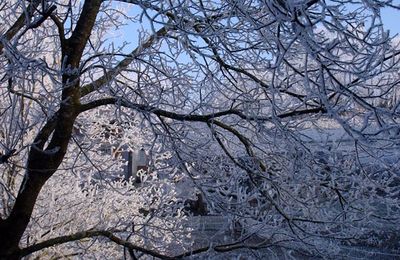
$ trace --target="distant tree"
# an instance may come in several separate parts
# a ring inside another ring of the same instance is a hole
[[[273,246],[284,246],[315,255],[337,253],[337,247],[328,252],[328,245],[374,245],[383,240],[376,227],[383,227],[395,234],[399,216],[399,122],[400,106],[398,94],[400,52],[397,41],[384,29],[380,15],[382,8],[400,9],[393,1],[364,0],[357,2],[344,0],[252,1],[109,1],[95,0],[75,1],[11,0],[0,4],[0,106],[1,180],[0,259],[17,259],[43,249],[57,255],[93,254],[117,259],[124,252],[134,258],[136,253],[163,258],[178,257],[205,252],[211,247],[218,253],[241,249],[261,250]],[[173,240],[174,231],[182,227],[184,205],[177,198],[173,180],[188,178],[207,203],[208,212],[227,216],[239,234],[233,243],[187,248],[185,230]],[[151,146],[153,185],[136,187],[131,183],[110,181],[110,174],[118,172],[123,162],[102,154],[100,145],[111,142]],[[124,134],[102,138],[102,130],[123,125]],[[112,34],[121,27],[127,36],[126,41],[138,40],[136,48]],[[182,255],[170,256],[166,247],[175,243],[180,246]],[[136,225],[143,227],[144,233],[136,232]],[[170,176],[163,181],[156,176]],[[118,251],[115,244],[127,249]]]

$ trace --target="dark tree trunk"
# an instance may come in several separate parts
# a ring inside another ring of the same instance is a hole
[[[68,144],[71,138],[74,122],[80,111],[80,92],[79,73],[74,74],[67,74],[62,77],[63,86],[59,111],[55,114],[39,132],[34,141],[30,149],[28,157],[27,169],[14,205],[9,216],[5,219],[0,219],[0,259],[17,259],[21,258],[20,253],[19,243],[29,223],[38,196],[42,188],[46,182],[55,172],[63,160],[67,150]],[[82,55],[96,20],[102,0],[85,0],[80,17],[70,38],[66,40],[61,40],[62,54],[62,63],[66,62],[67,67],[78,69]],[[64,39],[64,35],[60,35],[60,39]]]
[[[40,191],[47,179],[45,175],[42,175],[36,172],[28,172],[25,178],[20,191],[16,199],[16,201],[11,213],[7,219],[0,221],[0,259],[18,259],[19,247],[18,248],[19,242],[28,224],[38,195]]]
[[[19,243],[28,225],[38,196],[42,188],[46,182],[54,173],[64,158],[72,132],[73,125],[76,117],[75,113],[64,113],[58,118],[54,133],[47,150],[42,150],[44,143],[36,142],[39,145],[33,145],[30,150],[28,157],[27,170],[17,196],[13,207],[9,216],[0,222],[0,259],[19,259]],[[43,134],[47,128],[43,128],[38,137],[48,136],[47,134]],[[73,110],[73,106],[66,110]],[[69,115],[67,118],[65,115]]]

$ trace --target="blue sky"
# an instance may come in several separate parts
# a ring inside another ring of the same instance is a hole
[[[385,8],[381,10],[381,16],[383,20],[384,26],[390,31],[392,35],[400,33],[400,10],[396,10],[387,8]]]
[[[125,49],[127,52],[133,50],[131,49],[137,46],[138,38],[138,33],[137,33],[140,28],[149,29],[149,22],[147,18],[143,16],[143,23],[141,24],[136,23],[131,23],[127,26],[116,33],[116,38],[111,40],[118,46],[124,41],[129,42],[129,44]],[[400,10],[396,10],[392,8],[382,8],[381,11],[381,15],[383,22],[385,28],[390,31],[391,37],[397,34],[400,35]],[[142,9],[135,7],[132,8],[131,4],[126,6],[131,8],[129,12],[130,15],[136,15],[140,13]],[[392,4],[400,5],[400,0],[394,0]],[[148,13],[152,16],[151,12]],[[158,24],[156,27],[160,27]]]

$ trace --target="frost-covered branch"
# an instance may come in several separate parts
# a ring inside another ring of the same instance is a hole
[[[125,70],[134,60],[142,54],[142,52],[150,47],[161,37],[165,36],[169,30],[169,26],[164,26],[142,43],[136,48],[113,68],[97,79],[93,82],[89,84],[82,86],[80,95],[83,97],[97,90],[107,84],[111,81],[119,74]]]
[[[132,250],[136,250],[147,255],[164,259],[174,259],[171,257],[164,255],[152,250],[149,250],[143,247],[135,245],[114,235],[113,232],[104,230],[89,230],[87,231],[83,231],[73,234],[59,237],[50,239],[22,249],[20,252],[21,256],[26,256],[33,253],[43,249],[69,242],[81,240],[86,238],[101,237],[105,237],[117,244]]]
[[[133,109],[141,112],[150,113],[168,118],[173,119],[180,121],[188,121],[207,122],[216,118],[222,117],[224,116],[235,115],[243,119],[251,121],[271,121],[273,118],[273,116],[269,116],[265,117],[261,116],[245,115],[242,111],[235,109],[231,109],[223,111],[216,112],[211,114],[203,115],[198,115],[189,113],[187,114],[182,114],[169,111],[146,105],[133,103],[120,98],[106,98],[97,100],[84,104],[81,104],[80,113],[102,106],[113,104],[119,105],[124,107]],[[326,109],[322,107],[318,108],[313,108],[309,109],[297,110],[289,112],[276,115],[277,118],[284,118],[316,114],[322,113],[326,113]]]
[[[4,46],[4,44],[1,38],[3,38],[3,37],[8,41],[9,41],[27,24],[25,24],[27,20],[29,21],[34,13],[36,8],[38,7],[41,2],[40,0],[35,0],[30,2],[30,3],[26,9],[26,11],[23,11],[12,26],[6,31],[4,35],[0,35],[0,54],[2,54]]]

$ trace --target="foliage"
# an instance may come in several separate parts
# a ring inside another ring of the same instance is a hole
[[[235,250],[240,254],[254,249],[262,255],[269,248],[279,246],[312,255],[340,255],[342,246],[379,246],[389,239],[391,249],[399,248],[394,237],[399,216],[399,98],[398,85],[399,55],[398,40],[385,31],[380,15],[381,8],[400,9],[391,1],[328,1],[310,0],[288,1],[138,1],[134,0],[106,1],[97,0],[73,1],[14,1],[4,2],[0,7],[1,26],[6,29],[0,32],[0,101],[1,185],[0,258],[18,258],[34,253],[40,257],[75,256],[116,259],[129,256],[181,257],[203,253],[209,256]],[[196,196],[204,196],[210,214],[225,216],[228,224],[219,233],[227,239],[198,247],[195,233],[189,225],[191,217],[184,210],[185,200]],[[146,147],[150,154],[151,171],[142,185],[122,180],[118,174],[127,161],[103,152],[111,146],[121,149]],[[124,35],[136,44],[121,41]]]

